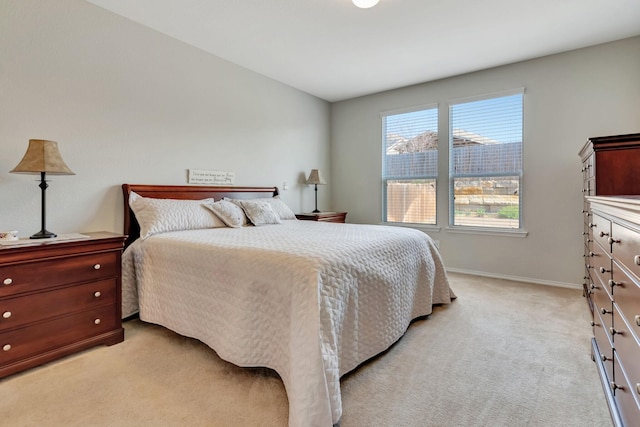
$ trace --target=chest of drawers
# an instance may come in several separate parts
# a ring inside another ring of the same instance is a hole
[[[587,197],[587,205],[591,220],[587,242],[587,268],[589,272],[589,292],[593,313],[593,347],[594,359],[597,363],[615,426],[640,426],[640,197]]]
[[[99,344],[113,345],[124,340],[124,333],[121,321],[121,256],[125,236],[111,233],[85,233],[86,238],[69,241],[34,241],[22,244],[0,246],[0,378],[56,359]]]

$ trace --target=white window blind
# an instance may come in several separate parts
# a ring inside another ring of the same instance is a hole
[[[385,222],[428,224],[436,224],[436,186],[438,155],[438,113],[437,106],[429,108],[401,113],[383,113],[383,169],[384,201],[383,218]]]
[[[523,90],[513,94],[450,104],[449,118],[450,130],[450,224],[456,226],[488,227],[518,229],[522,228],[521,213],[521,203],[523,128]]]

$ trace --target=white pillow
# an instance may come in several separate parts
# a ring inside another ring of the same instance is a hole
[[[205,207],[212,211],[226,226],[237,228],[247,224],[247,219],[243,210],[241,207],[227,200],[219,200],[221,201],[206,204]]]
[[[285,202],[281,200],[279,196],[275,196],[270,198],[244,199],[233,199],[225,198],[225,200],[231,201],[235,203],[245,201],[255,201],[266,202],[270,204],[272,209],[278,216],[282,220],[297,219],[294,213],[288,206]]]
[[[225,227],[223,222],[204,207],[205,203],[212,203],[214,199],[190,200],[145,198],[132,191],[129,200],[129,205],[134,213],[140,226],[140,237],[144,239],[154,234],[172,231]]]
[[[279,216],[273,209],[271,205],[268,201],[258,199],[256,200],[235,200],[232,202],[240,206],[241,206],[250,222],[257,226],[268,224],[280,224],[281,222]]]

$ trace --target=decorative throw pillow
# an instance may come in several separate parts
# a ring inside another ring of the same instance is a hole
[[[268,202],[271,206],[271,207],[281,220],[297,219],[294,213],[279,196],[275,196],[270,198],[244,199],[233,199],[227,198],[223,199],[239,204],[238,202],[253,201]]]
[[[206,203],[212,203],[213,199],[192,200],[160,199],[143,197],[132,191],[129,200],[129,204],[140,226],[140,237],[143,239],[155,234],[172,231],[200,229],[222,227],[226,226],[223,222],[204,207]]]
[[[247,224],[247,219],[243,210],[241,207],[227,200],[222,200],[212,203],[206,204],[205,207],[212,211],[226,226],[237,228]]]
[[[281,220],[297,219],[294,213],[285,202],[278,196],[266,199],[271,205],[271,206]]]
[[[235,200],[232,202],[241,206],[250,222],[257,226],[268,224],[277,224],[281,223],[279,216],[276,213],[269,202],[257,199],[259,200]]]

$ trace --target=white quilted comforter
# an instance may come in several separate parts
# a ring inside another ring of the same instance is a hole
[[[289,426],[327,427],[339,421],[342,413],[340,377],[364,361],[385,350],[403,335],[412,319],[431,313],[433,303],[450,303],[453,298],[439,254],[432,240],[423,232],[406,228],[370,225],[340,224],[290,220],[282,224],[257,227],[207,229],[165,233],[132,244],[123,254],[123,318],[139,310],[141,320],[162,325],[180,334],[197,338],[214,349],[220,357],[240,366],[264,366],[274,369],[282,378],[289,400]]]

